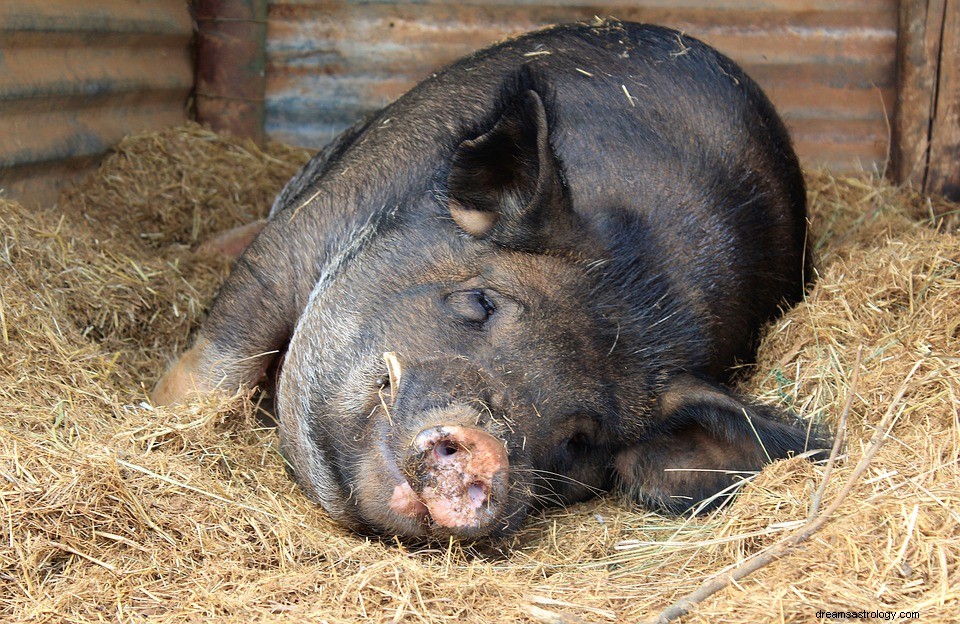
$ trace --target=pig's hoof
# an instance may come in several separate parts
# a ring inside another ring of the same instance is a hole
[[[171,405],[183,402],[189,397],[202,395],[210,391],[205,384],[205,378],[202,373],[202,358],[204,350],[208,348],[208,343],[200,338],[193,348],[184,353],[166,372],[156,385],[151,393],[151,400],[154,405]]]

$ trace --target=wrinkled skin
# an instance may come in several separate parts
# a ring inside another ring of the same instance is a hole
[[[156,386],[154,400],[172,403],[194,392],[230,391],[257,383],[276,352],[286,351],[278,386],[281,448],[300,487],[338,520],[358,530],[410,537],[482,538],[510,535],[533,509],[583,500],[616,487],[644,505],[673,512],[718,505],[742,474],[809,447],[808,435],[772,408],[746,401],[723,386],[734,363],[750,359],[761,326],[802,295],[807,267],[805,198],[802,178],[785,130],[764,95],[732,62],[697,41],[666,29],[630,24],[549,28],[483,51],[438,73],[382,112],[349,130],[312,160],[282,192],[264,229],[239,260],[191,348]]]

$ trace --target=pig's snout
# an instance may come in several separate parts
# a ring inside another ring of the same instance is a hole
[[[437,527],[459,537],[477,536],[488,533],[506,505],[509,462],[505,445],[494,436],[477,428],[441,425],[422,430],[415,437],[400,464],[407,481],[394,489],[390,507],[398,514],[432,522]]]

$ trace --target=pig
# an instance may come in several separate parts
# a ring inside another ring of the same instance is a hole
[[[672,514],[709,509],[727,500],[744,474],[821,444],[789,414],[740,396],[729,388],[735,366],[752,360],[762,326],[803,296],[810,274],[804,180],[788,134],[766,95],[734,62],[696,39],[665,27],[611,21],[550,27],[500,43],[441,69],[386,108],[348,129],[313,158],[279,194],[266,224],[240,258],[210,308],[192,347],[165,373],[152,394],[156,403],[175,403],[192,395],[250,389],[282,357],[277,388],[279,446],[299,487],[335,519],[356,531],[413,539],[495,540],[514,534],[529,513],[615,491],[637,504]]]

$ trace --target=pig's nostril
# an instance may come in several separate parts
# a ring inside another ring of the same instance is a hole
[[[457,453],[459,449],[457,445],[448,441],[438,443],[435,447],[435,451],[438,456],[442,458],[449,457]]]
[[[485,486],[481,483],[475,482],[468,485],[468,496],[473,504],[478,507],[486,503],[487,498]]]
[[[400,493],[393,511],[425,521],[439,531],[446,531],[458,536],[481,535],[490,530],[508,506],[508,478],[509,460],[504,443],[486,431],[472,427],[453,425],[436,425],[422,430],[415,435],[411,447],[406,453],[401,470],[409,477],[411,490],[426,510],[407,504],[406,491]]]

